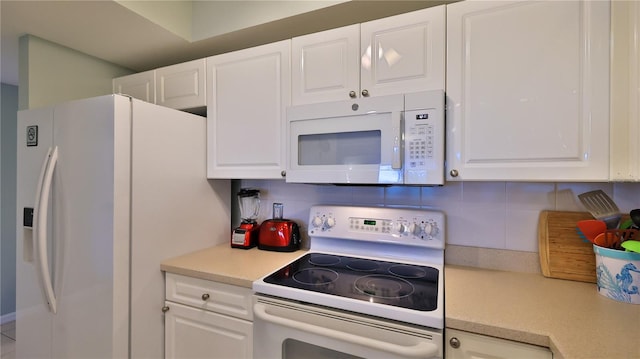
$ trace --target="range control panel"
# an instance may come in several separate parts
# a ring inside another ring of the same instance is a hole
[[[430,210],[382,207],[334,206],[313,206],[310,211],[308,233],[310,237],[319,236],[323,237],[358,240],[374,242],[390,242],[409,245],[438,248],[444,248],[445,240],[445,216],[443,212]]]

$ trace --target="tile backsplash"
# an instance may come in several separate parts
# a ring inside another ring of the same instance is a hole
[[[261,192],[261,208],[259,221],[272,217],[272,202],[284,203],[284,217],[296,221],[301,227],[302,233],[306,233],[310,205],[318,204],[372,205],[417,207],[445,211],[447,218],[447,243],[453,245],[531,252],[538,252],[537,231],[538,218],[540,210],[586,211],[577,198],[578,194],[600,188],[615,200],[621,211],[628,213],[631,209],[640,208],[640,183],[539,183],[517,182],[449,182],[439,187],[409,187],[397,186],[385,187],[288,184],[281,180],[235,180],[234,185],[236,190],[242,187],[258,188]],[[235,215],[234,225],[240,221]],[[303,234],[303,243],[309,240]],[[232,201],[237,201],[234,194]]]

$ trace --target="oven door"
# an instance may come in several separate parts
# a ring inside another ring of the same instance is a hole
[[[357,358],[381,358],[390,359],[423,358],[442,358],[442,332],[438,330],[403,324],[321,307],[256,295],[254,299],[254,351],[260,358],[277,359],[303,359],[340,358],[352,359]]]
[[[287,112],[289,141],[286,182],[309,183],[403,184],[402,143],[402,127],[404,100],[402,94],[373,99],[364,99],[290,107]]]

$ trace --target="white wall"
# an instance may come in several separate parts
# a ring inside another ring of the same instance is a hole
[[[157,24],[185,39],[191,41],[192,39],[192,25],[193,1],[142,1],[120,0],[114,0],[119,4]]]
[[[193,24],[192,37],[193,41],[201,40],[275,21],[342,3],[349,0],[295,1],[288,1],[197,1],[193,3]]]
[[[288,184],[279,180],[241,180],[239,186],[261,189],[261,220],[271,217],[272,202],[284,202],[284,216],[302,225],[307,223],[309,205],[322,203],[339,204],[400,206],[410,206],[442,210],[447,214],[447,244],[528,252],[538,252],[537,229],[540,210],[586,211],[577,198],[578,194],[594,189],[602,189],[611,196],[624,213],[640,206],[640,184],[630,183],[537,183],[515,182],[449,182],[440,187],[365,187],[325,186],[298,184]]]
[[[18,87],[10,85],[2,84],[0,91],[0,105],[1,109],[0,120],[0,323],[15,312],[15,277],[16,255],[16,139],[18,99]]]
[[[56,104],[65,101],[103,95],[112,93],[112,78],[129,74],[133,71],[31,35],[25,35],[20,38],[19,91],[19,108],[24,109]]]

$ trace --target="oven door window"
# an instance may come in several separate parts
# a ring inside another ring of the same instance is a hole
[[[348,132],[300,135],[298,138],[298,165],[357,165],[370,164],[377,165],[381,163],[381,130],[370,130],[368,131]]]
[[[283,349],[282,358],[293,358],[316,359],[334,359],[338,358],[343,359],[362,359],[364,358],[338,351],[293,339],[286,339],[283,344],[282,351]]]

